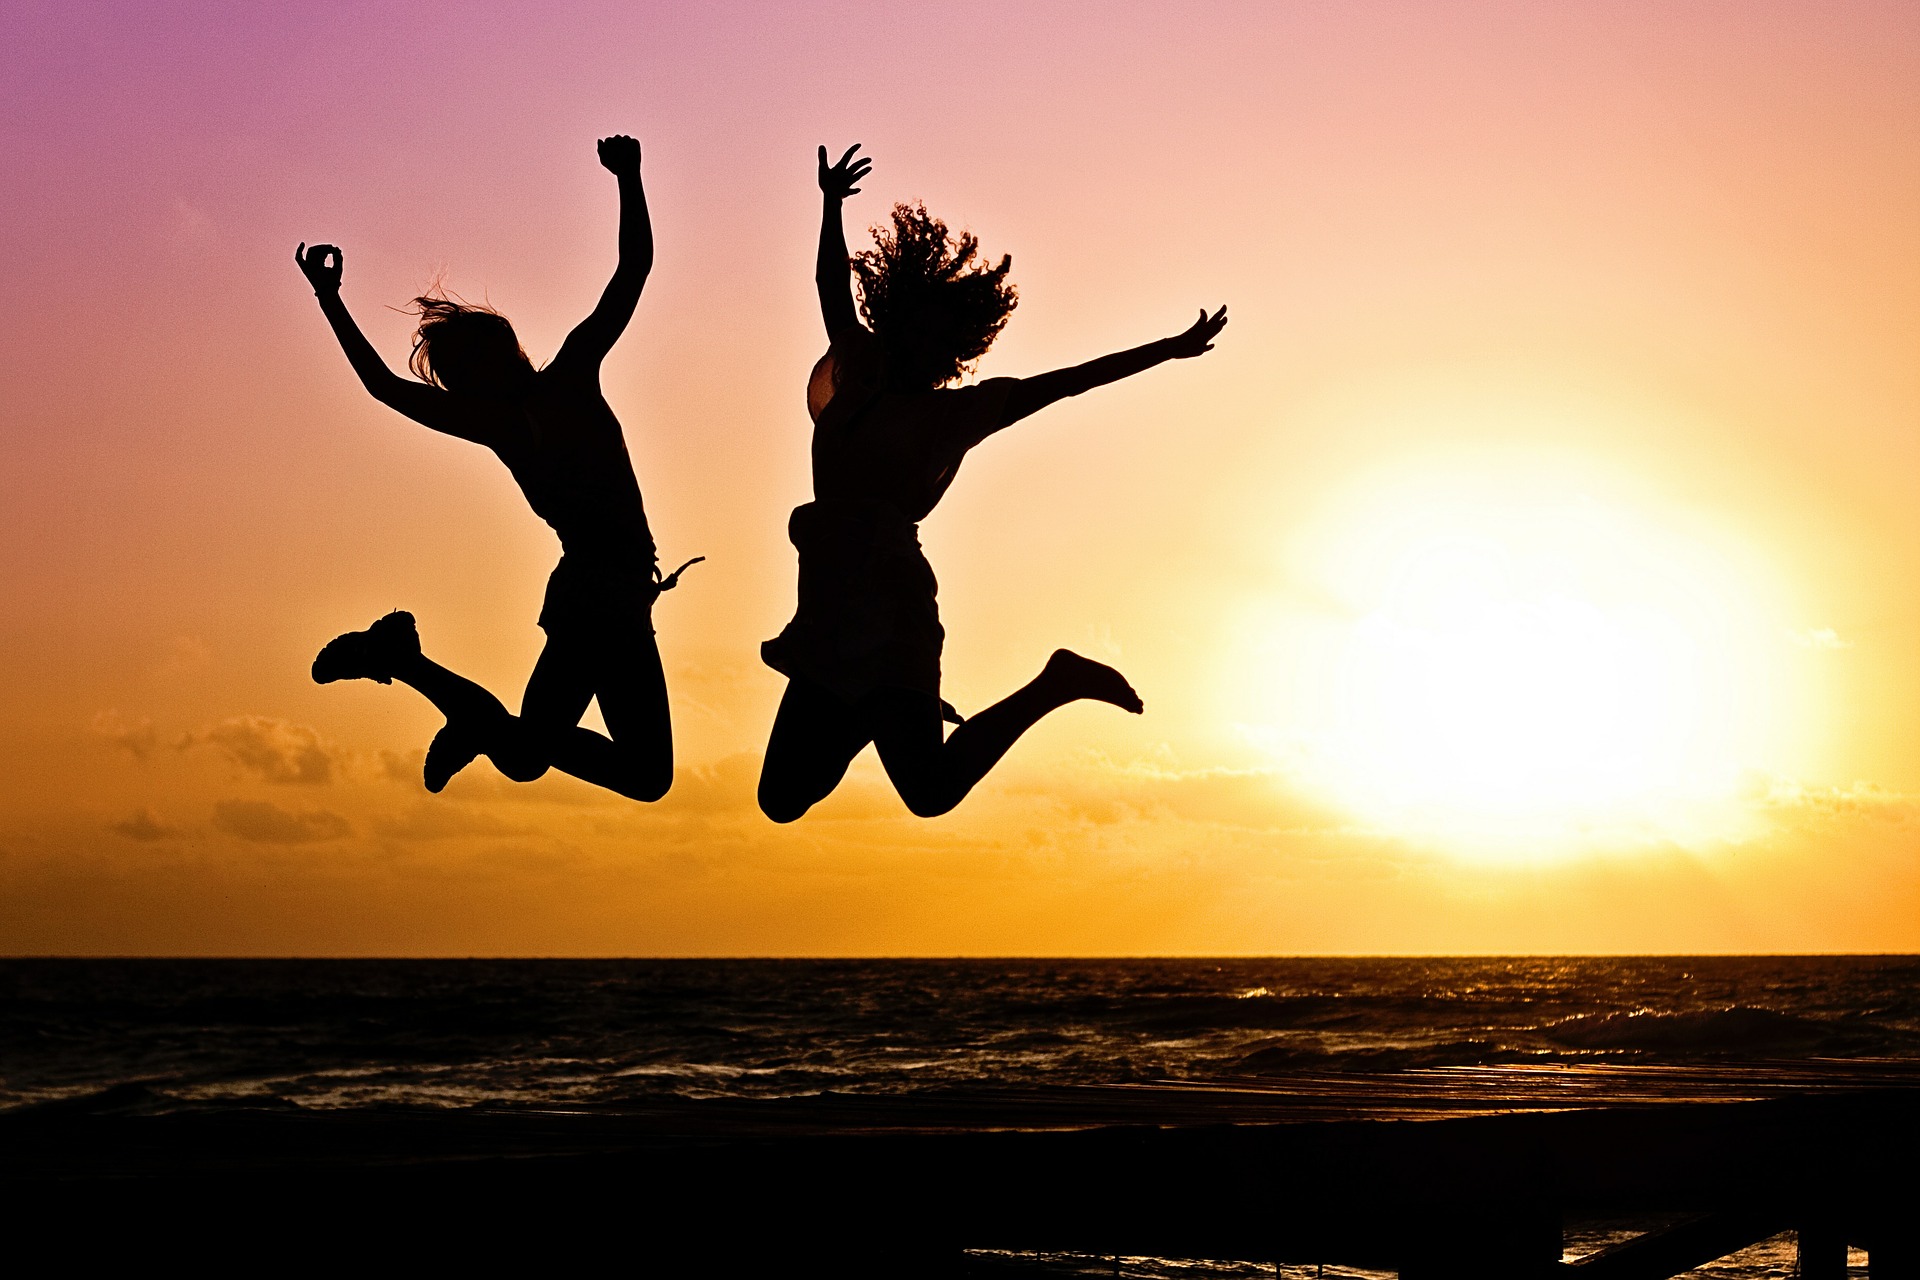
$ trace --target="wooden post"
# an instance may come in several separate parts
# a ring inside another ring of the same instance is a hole
[[[1845,1234],[1827,1220],[1802,1224],[1797,1233],[1797,1274],[1800,1280],[1846,1280],[1848,1248]]]
[[[1920,1234],[1909,1224],[1903,1231],[1885,1226],[1869,1243],[1869,1280],[1920,1280]]]

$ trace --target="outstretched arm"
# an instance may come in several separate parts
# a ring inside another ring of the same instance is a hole
[[[1212,343],[1227,322],[1225,306],[1209,316],[1202,307],[1198,320],[1179,335],[1066,368],[1019,380],[1009,395],[1003,428],[1059,400],[1137,374],[1168,360],[1194,358],[1212,349]]]
[[[293,257],[314,290],[321,309],[351,365],[367,391],[382,403],[429,428],[470,439],[478,438],[462,427],[445,390],[395,375],[366,338],[339,297],[345,257],[339,247],[318,243],[310,249],[302,242]]]
[[[556,366],[578,360],[597,367],[630,321],[653,263],[655,245],[641,175],[641,149],[637,140],[625,135],[615,135],[598,141],[599,162],[617,177],[620,198],[619,255],[617,267],[593,312],[571,331],[554,361]]]
[[[848,276],[848,252],[842,224],[842,204],[845,198],[859,192],[857,184],[871,170],[871,160],[865,157],[854,159],[860,143],[847,150],[836,164],[829,165],[827,151],[823,144],[818,151],[818,180],[823,196],[822,221],[816,267],[816,283],[824,324],[829,337],[858,323]]]

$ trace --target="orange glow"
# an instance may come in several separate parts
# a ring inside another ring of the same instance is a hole
[[[1670,840],[1694,847],[1750,837],[1757,826],[1741,801],[1744,784],[1807,739],[1810,726],[1793,721],[1805,693],[1795,688],[1788,616],[1747,566],[1609,493],[1608,478],[1571,461],[1493,457],[1420,467],[1333,504],[1335,513],[1302,539],[1306,567],[1339,608],[1318,642],[1299,653],[1316,678],[1296,705],[1277,709],[1309,743],[1301,778],[1369,823],[1473,857],[1532,859]]]
[[[189,6],[10,11],[6,24],[5,461],[0,479],[0,951],[33,953],[758,954],[1920,949],[1920,502],[1920,111],[1920,6],[1359,3],[1332,6],[978,5],[940,55],[888,5],[261,8],[211,19]],[[1202,302],[1232,307],[1218,351],[1055,406],[981,447],[922,534],[941,583],[948,698],[969,713],[1028,678],[1059,644],[1121,666],[1148,704],[1144,718],[1077,706],[1043,723],[952,816],[913,821],[864,759],[841,794],[789,829],[754,812],[752,781],[781,682],[756,656],[794,604],[787,512],[808,495],[805,376],[823,346],[813,293],[814,147],[859,141],[877,165],[847,214],[854,232],[912,198],[1012,259],[1022,302],[980,375],[1029,374],[1175,332]],[[404,302],[434,280],[509,314],[537,360],[589,309],[613,263],[615,198],[592,141],[616,130],[640,137],[660,254],[634,324],[605,365],[664,559],[709,558],[658,610],[682,772],[665,802],[644,808],[556,780],[516,789],[480,766],[433,799],[416,782],[435,717],[407,690],[308,681],[318,644],[397,606],[414,611],[431,654],[515,699],[542,640],[534,622],[557,547],[492,457],[399,420],[357,387],[289,258],[299,240],[344,246],[347,301],[391,364],[406,354]]]

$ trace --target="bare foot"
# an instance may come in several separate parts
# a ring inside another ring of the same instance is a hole
[[[1061,692],[1067,700],[1090,699],[1105,702],[1135,714],[1143,712],[1143,702],[1122,674],[1113,668],[1060,648],[1051,655],[1041,676]]]

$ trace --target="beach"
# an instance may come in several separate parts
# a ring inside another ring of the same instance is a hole
[[[501,1249],[530,1246],[499,1223],[564,1211],[582,1242],[652,1204],[654,1248],[716,1275],[769,1249],[760,1226],[859,1275],[875,1264],[851,1242],[882,1238],[896,1263],[928,1274],[1195,1275],[1392,1274],[1359,1243],[1377,1237],[1388,1253],[1503,1203],[1497,1233],[1536,1237],[1551,1216],[1559,1256],[1571,1261],[1696,1213],[1760,1205],[1867,1177],[1873,1131],[1904,1133],[1920,1073],[1919,962],[1905,958],[1642,958],[1632,959],[992,961],[6,961],[6,1180],[54,1221],[85,1204],[191,1223],[176,1199],[262,1203],[251,1219],[293,1229],[317,1215],[393,1249],[436,1236],[423,1223],[490,1217]],[[1792,1267],[1798,1223],[1787,1222],[1696,1274],[1759,1277]],[[886,1220],[852,1229],[836,1211],[842,1192]],[[1489,1196],[1460,1195],[1462,1161],[1474,1167]],[[1521,1189],[1563,1187],[1551,1207]],[[1846,1266],[1865,1276],[1868,1256],[1855,1247]]]

